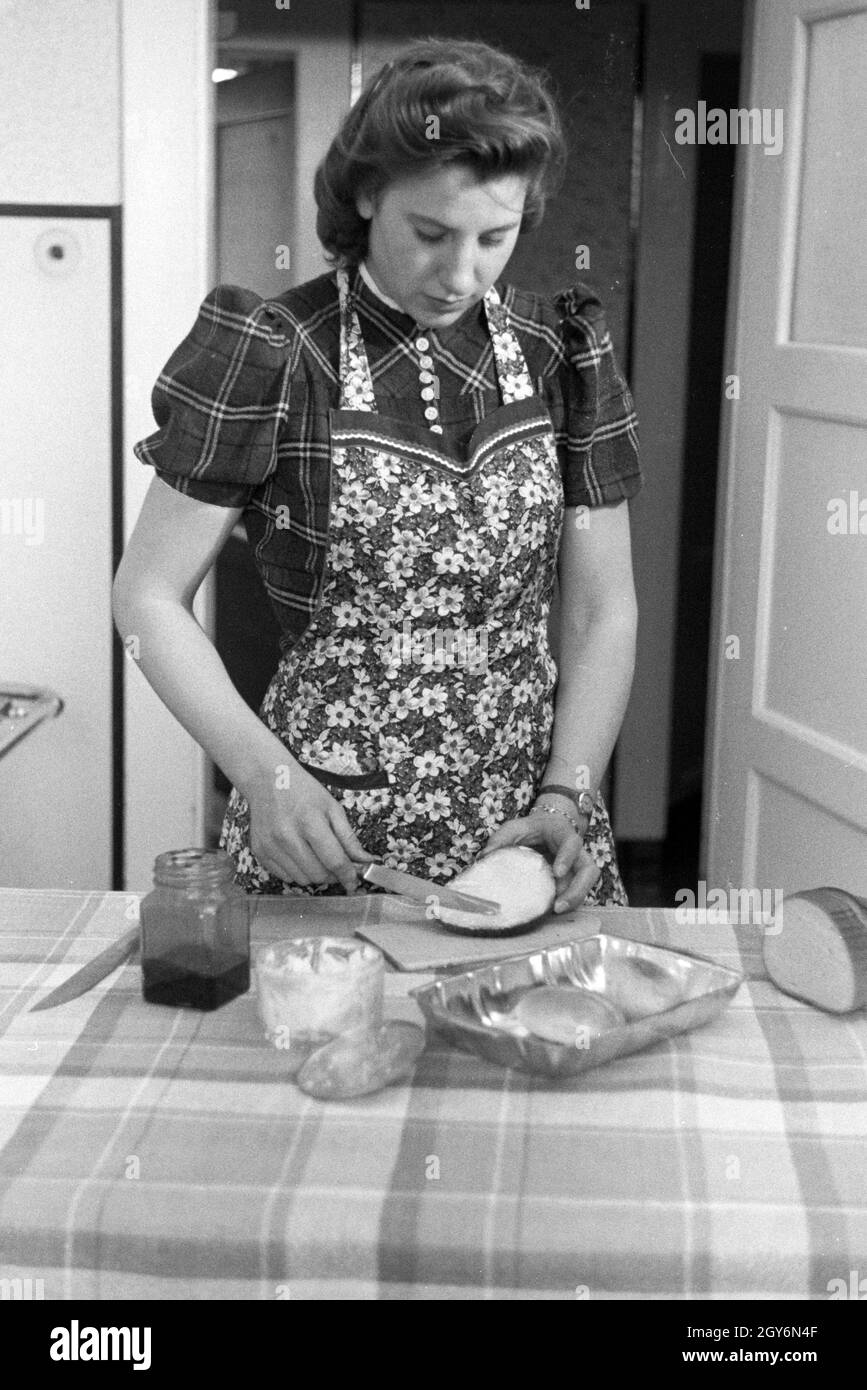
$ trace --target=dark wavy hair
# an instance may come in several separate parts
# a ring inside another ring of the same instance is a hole
[[[481,181],[514,174],[529,178],[520,233],[534,229],[542,219],[546,201],[562,176],[566,152],[560,120],[543,71],[532,69],[505,52],[481,42],[429,39],[414,42],[377,72],[347,114],[315,174],[314,193],[318,210],[316,227],[329,263],[346,266],[366,256],[369,221],[358,214],[355,197],[362,192],[375,199],[394,180],[453,163],[469,168]]]

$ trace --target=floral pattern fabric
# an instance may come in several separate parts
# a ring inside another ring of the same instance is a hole
[[[514,427],[516,403],[533,396],[532,383],[517,339],[494,287],[484,300],[503,405],[495,414],[496,447],[478,448],[462,465],[445,455],[434,432],[424,453],[404,447],[398,427],[369,443],[352,412],[376,412],[375,398],[363,339],[344,273],[338,275],[341,298],[340,410],[333,413],[333,431],[349,441],[331,446],[331,506],[327,573],[315,616],[297,644],[281,661],[263,700],[259,715],[293,755],[339,799],[362,845],[388,865],[443,884],[471,862],[499,824],[526,813],[541,785],[550,752],[557,670],[548,646],[547,625],[563,519],[563,490],[552,429]],[[342,894],[340,885],[303,886],[278,879],[257,862],[249,843],[249,806],[233,787],[219,842],[236,860],[236,879],[249,893]],[[610,823],[600,794],[584,842],[602,871],[586,902],[626,905]]]

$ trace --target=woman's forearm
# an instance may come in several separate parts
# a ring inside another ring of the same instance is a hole
[[[567,785],[578,790],[586,788],[595,793],[601,783],[620,730],[629,698],[634,671],[637,623],[619,615],[589,620],[584,624],[564,620],[561,624],[554,726],[549,760],[543,781]]]
[[[133,600],[115,599],[114,616],[119,631],[152,688],[183,727],[243,793],[262,779],[275,777],[278,765],[294,763],[289,752],[240,696],[214,646],[190,610],[177,600],[153,596]]]

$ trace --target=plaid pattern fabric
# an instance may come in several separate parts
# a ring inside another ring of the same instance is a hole
[[[339,406],[339,311],[335,275],[330,272],[269,301],[234,285],[219,285],[204,299],[191,331],[171,354],[153,389],[152,406],[158,430],[133,446],[136,456],[176,489],[205,502],[243,508],[248,539],[282,630],[281,648],[287,652],[306,628],[316,607],[327,552],[330,470],[329,410]],[[534,386],[551,412],[567,506],[597,506],[634,496],[643,484],[633,401],[616,361],[600,303],[586,285],[576,284],[551,301],[500,282],[496,284],[523,349]],[[440,388],[440,445],[460,461],[475,427],[501,403],[483,306],[478,303],[449,328],[424,331],[432,346]],[[427,429],[418,376],[417,324],[370,289],[355,266],[350,284],[360,315],[379,414]]]
[[[43,1279],[45,1298],[271,1299],[336,1298],[827,1298],[829,1281],[867,1270],[867,1015],[828,1016],[780,993],[761,977],[759,928],[678,925],[671,910],[598,908],[611,933],[709,955],[749,976],[728,1010],[711,1025],[568,1081],[555,1082],[507,1070],[439,1043],[427,1046],[412,1082],[353,1102],[328,1104],[307,1098],[281,1074],[281,1053],[266,1043],[250,996],[208,1015],[143,1004],[137,962],[76,1001],[33,1015],[28,1006],[127,928],[123,893],[0,890],[0,1278]],[[321,931],[348,933],[364,911],[384,910],[386,900],[372,896],[362,905],[351,899],[255,901],[254,943]],[[414,1017],[406,989],[426,977],[389,974],[386,1010],[391,1017]]]

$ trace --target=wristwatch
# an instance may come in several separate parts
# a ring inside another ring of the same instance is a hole
[[[564,796],[572,801],[578,811],[579,815],[586,817],[588,825],[582,829],[578,822],[564,810],[550,806],[535,806],[537,810],[548,813],[561,815],[568,820],[577,834],[582,835],[586,834],[595,805],[595,800],[591,793],[585,790],[578,792],[569,787],[556,784],[546,784],[538,791],[536,800],[547,792]]]
[[[595,808],[595,798],[588,790],[577,791],[564,785],[548,783],[542,786],[537,794],[537,798],[542,796],[546,792],[556,793],[567,797],[573,801],[579,813],[590,818]]]

